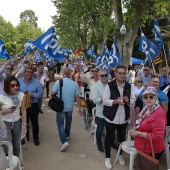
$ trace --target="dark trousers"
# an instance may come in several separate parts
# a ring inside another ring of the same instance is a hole
[[[98,146],[102,146],[102,142],[101,139],[102,133],[104,126],[104,120],[105,122],[104,118],[101,118],[97,117],[97,127],[96,134],[97,144]]]
[[[46,92],[48,98],[49,95],[49,81],[46,81]]]
[[[38,137],[39,131],[38,117],[39,113],[39,107],[38,103],[32,103],[30,108],[27,109],[27,125],[28,123],[27,128],[27,134],[26,134],[28,141],[29,139],[29,119],[31,120],[33,128],[33,139],[35,140],[39,139],[39,135]]]
[[[105,152],[106,158],[110,158],[111,146],[113,142],[114,140],[115,142],[115,131],[117,128],[118,136],[118,143],[120,143],[124,141],[125,141],[126,132],[127,124],[127,123],[119,125],[120,124],[116,124],[108,123],[106,120],[105,123],[106,132],[105,143]]]

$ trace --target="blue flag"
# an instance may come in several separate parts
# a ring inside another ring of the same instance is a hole
[[[37,50],[33,58],[33,59],[35,62],[39,62],[43,61],[43,57],[44,58],[40,51],[38,50]]]
[[[141,31],[141,38],[139,40],[139,50],[145,53],[148,59],[149,63],[151,63],[155,57],[158,57],[156,56],[160,55],[161,52],[160,51],[154,43],[145,36],[142,30]]]
[[[1,59],[5,59],[5,57],[8,61],[10,58],[10,57],[6,49],[6,48],[3,43],[1,39],[0,40],[0,57]]]
[[[117,42],[117,39],[116,36],[112,45],[111,52],[110,50],[110,55],[108,61],[108,69],[109,69],[114,66],[122,65],[122,61],[119,53],[119,50]]]
[[[33,40],[27,40],[25,44],[24,45],[25,50],[24,55],[24,56],[28,55],[28,54],[33,52],[33,51],[37,49],[36,46],[35,46],[31,43],[33,43]]]
[[[92,45],[92,47],[86,52],[87,56],[91,56],[90,57],[95,55],[94,50],[94,45]]]
[[[34,45],[52,57],[60,62],[63,62],[65,58],[63,50],[61,48],[57,38],[56,35],[54,28],[53,26],[51,29],[50,29],[41,36],[36,40],[33,42],[33,46]]]
[[[162,48],[164,44],[161,33],[158,22],[158,20],[157,20],[153,23],[155,34],[155,41],[159,48],[162,49]]]

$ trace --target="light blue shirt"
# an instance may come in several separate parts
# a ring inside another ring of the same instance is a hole
[[[99,80],[98,82],[93,85],[92,90],[92,99],[93,101],[96,105],[96,116],[100,118],[104,118],[103,113],[103,103],[100,102],[103,97],[103,92],[106,86]]]
[[[150,80],[152,76],[151,75],[151,74],[146,75],[148,76],[143,75],[142,77],[143,81],[143,85],[146,86],[144,85],[149,85]]]
[[[20,91],[24,93],[27,91],[31,94],[33,94],[34,98],[29,101],[32,103],[37,103],[39,98],[42,97],[43,90],[41,85],[39,81],[40,80],[38,80],[34,78],[32,78],[32,80],[28,83],[27,84],[24,80],[25,78],[23,77],[21,78],[18,79],[18,80],[20,84]]]
[[[67,77],[63,78],[62,94],[62,99],[64,103],[64,108],[62,112],[69,112],[73,110],[74,102],[76,94],[77,95],[79,95],[79,89],[77,83],[76,83],[71,79]],[[52,91],[55,93],[57,93],[57,97],[60,97],[60,91],[59,80],[57,80],[53,87]]]

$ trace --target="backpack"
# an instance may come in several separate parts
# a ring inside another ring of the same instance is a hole
[[[50,100],[49,100],[48,104],[48,108],[54,111],[58,112],[62,112],[64,108],[64,103],[62,99],[62,92],[63,80],[62,79],[58,80],[61,82],[59,82],[60,86],[60,98],[59,98],[55,95],[54,94]]]

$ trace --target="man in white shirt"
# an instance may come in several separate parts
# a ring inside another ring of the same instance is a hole
[[[131,89],[131,85],[125,81],[126,69],[122,66],[117,66],[115,70],[115,73],[116,79],[110,82],[106,86],[106,87],[103,94],[103,100],[104,108],[103,112],[105,120],[106,135],[105,140],[105,155],[106,153],[105,165],[107,169],[111,169],[112,167],[110,156],[111,146],[113,141],[115,141],[115,130],[117,130],[118,134],[118,142],[120,143],[124,141],[125,141],[126,132],[127,124],[127,120],[129,119],[130,115],[130,106],[129,108],[130,101]],[[125,165],[125,161],[122,156],[120,151],[120,154],[118,158],[120,165]]]
[[[42,115],[43,114],[42,107],[41,109],[42,105],[42,101],[44,90],[45,85],[46,81],[46,78],[44,72],[43,73],[44,67],[43,62],[41,62],[38,64],[37,71],[36,70],[35,74],[41,85],[43,90],[42,96],[40,97],[38,101],[39,107],[39,111]]]

